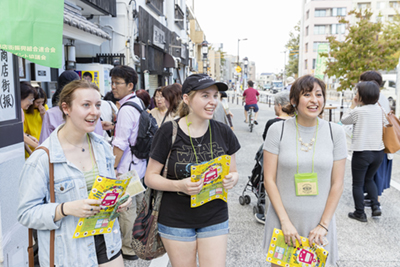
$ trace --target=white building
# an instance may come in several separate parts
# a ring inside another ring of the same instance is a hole
[[[345,30],[345,25],[338,23],[338,17],[345,17],[348,19],[348,13],[351,9],[352,5],[352,0],[333,0],[329,1],[319,0],[302,0],[303,4],[301,24],[300,34],[299,57],[299,77],[306,74],[314,74],[316,65],[318,45],[321,43],[327,43],[326,36],[334,36],[339,40],[344,40]]]

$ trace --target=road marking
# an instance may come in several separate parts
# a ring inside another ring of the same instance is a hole
[[[392,179],[391,178],[390,186],[393,187],[399,191],[400,191],[400,183],[397,182]],[[352,157],[353,156],[349,155],[348,154],[347,158],[351,163],[352,158]]]

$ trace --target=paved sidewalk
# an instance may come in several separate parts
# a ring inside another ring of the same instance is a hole
[[[372,219],[367,208],[368,224],[352,220],[347,217],[348,212],[353,211],[354,207],[351,190],[351,163],[348,159],[346,166],[345,188],[336,213],[338,231],[339,253],[338,267],[400,267],[400,191],[392,186],[384,192],[381,202],[382,208],[382,217],[378,219]],[[264,226],[256,222],[253,215],[253,206],[257,199],[251,194],[252,201],[249,205],[241,206],[238,199],[241,194],[255,163],[254,158],[255,154],[262,142],[262,134],[266,121],[274,117],[273,105],[270,109],[267,104],[260,104],[259,123],[251,134],[247,126],[244,122],[243,106],[230,103],[231,109],[234,115],[233,121],[236,134],[243,148],[237,153],[237,162],[240,178],[238,185],[229,192],[230,233],[228,243],[227,260],[226,267],[243,267],[270,266],[265,260],[266,257],[262,250],[262,241]],[[395,155],[393,166],[392,179],[395,183],[400,184],[400,155]],[[134,262],[125,262],[126,267],[130,266],[145,267],[150,266],[150,262],[139,260]]]

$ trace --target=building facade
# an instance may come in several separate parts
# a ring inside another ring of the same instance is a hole
[[[326,36],[334,36],[339,40],[343,40],[346,33],[345,25],[338,22],[338,21],[342,16],[349,20],[348,13],[352,7],[352,0],[334,0],[330,1],[316,0],[302,0],[303,4],[301,24],[300,34],[299,57],[299,77],[306,74],[314,74],[316,66],[318,45],[322,43],[327,43]]]

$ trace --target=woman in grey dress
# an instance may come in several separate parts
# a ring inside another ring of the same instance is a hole
[[[292,85],[290,95],[290,102],[297,115],[291,119],[273,124],[268,131],[264,146],[264,177],[265,187],[271,202],[266,217],[264,240],[264,250],[267,254],[274,227],[282,230],[287,244],[295,244],[296,239],[301,243],[300,236],[308,237],[311,242],[323,245],[325,235],[329,243],[324,247],[329,251],[328,264],[335,264],[338,259],[335,218],[334,214],[343,190],[343,183],[347,151],[345,133],[339,125],[330,123],[317,117],[323,113],[326,92],[325,85],[322,81],[309,75],[300,78]],[[314,178],[311,189],[302,187],[301,182],[295,183],[295,174],[314,173]]]

